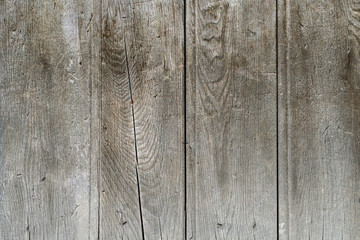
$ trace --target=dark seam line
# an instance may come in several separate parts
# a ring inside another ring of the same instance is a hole
[[[125,37],[125,30],[124,32],[124,43],[125,53],[127,72],[129,85],[130,97],[131,102],[132,118],[133,123],[134,141],[135,152],[136,164],[135,170],[136,172],[136,176],[137,186],[138,196],[139,208],[141,225],[142,235],[142,239],[145,240],[144,228],[143,221],[142,209],[141,200],[140,184],[139,180],[138,169],[138,159],[137,144],[136,133],[135,120],[134,109],[133,105],[134,103],[132,95],[132,91],[131,84],[129,66],[127,52],[126,42]]]
[[[97,166],[98,167],[97,172],[98,198],[98,240],[100,240],[101,224],[101,169],[102,143],[101,138],[102,140],[102,127],[103,113],[102,109],[103,87],[102,83],[103,69],[103,56],[102,58],[103,51],[102,53],[103,47],[103,24],[102,20],[103,8],[103,1],[101,0],[100,3],[100,14],[99,12],[100,18],[100,75],[99,79],[100,83],[99,82],[100,92],[100,111],[99,132],[99,150],[100,156],[99,154]]]
[[[186,73],[187,65],[187,59],[186,52],[187,48],[186,41],[186,0],[184,0],[184,11],[183,16],[184,46],[183,45],[184,49],[183,48],[184,54],[184,62],[183,91],[183,101],[184,107],[183,105],[184,117],[184,168],[184,230],[185,240],[187,239],[187,149],[186,151],[187,145],[187,126],[186,121],[187,123],[186,116],[187,111],[186,104],[186,91],[187,71]]]
[[[31,235],[29,223],[29,219],[27,216],[27,228],[26,229],[28,237],[28,240],[31,240]]]
[[[278,26],[279,16],[278,9],[279,11],[278,5],[278,1],[280,0],[276,0],[276,30],[276,191],[277,195],[276,202],[276,207],[277,211],[276,216],[277,240],[279,240],[280,236],[279,235],[279,57]]]

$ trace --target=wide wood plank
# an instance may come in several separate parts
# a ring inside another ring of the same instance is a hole
[[[280,127],[279,198],[280,202],[279,229],[280,239],[360,239],[360,214],[359,210],[360,202],[360,88],[360,41],[360,2],[355,0],[328,1],[300,0],[293,1],[284,0],[279,3],[279,39],[280,103],[279,111]]]
[[[95,29],[99,24],[95,24],[97,6],[88,1],[15,1],[5,0],[0,2],[0,92],[1,108],[0,121],[1,131],[0,180],[1,186],[0,239],[97,239],[97,202],[96,169],[96,159],[90,146],[97,146],[96,140],[90,138],[96,129],[92,130],[91,119],[97,117],[91,113],[97,110],[90,98],[93,93],[93,84],[96,80],[97,70],[92,71],[93,66],[99,66],[95,46],[91,39],[96,33]]]
[[[276,8],[275,1],[262,0],[240,1],[225,0],[221,1],[187,0],[186,11],[186,61],[187,79],[186,83],[187,117],[187,239],[276,239],[276,101]]]
[[[101,196],[100,239],[183,239],[184,233],[184,166],[183,71],[183,11],[184,7],[182,1],[173,1],[157,0],[153,1],[115,0],[104,0],[103,5],[103,36],[102,109],[101,164]]]

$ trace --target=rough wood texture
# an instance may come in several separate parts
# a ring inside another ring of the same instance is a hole
[[[1,185],[0,238],[12,240],[17,239],[97,239],[96,220],[97,211],[96,184],[96,174],[91,167],[96,161],[91,146],[97,144],[91,140],[92,128],[90,121],[97,116],[92,114],[92,82],[98,71],[99,67],[92,71],[94,66],[98,66],[95,53],[96,49],[91,41],[96,36],[92,19],[95,6],[89,1],[64,2],[43,1],[6,1],[0,1],[0,88],[1,110],[0,120],[1,132],[1,172],[0,179]]]
[[[103,45],[102,96],[101,180],[101,200],[100,239],[171,239],[183,239],[184,233],[184,149],[183,144],[184,130],[183,107],[183,65],[184,61],[183,40],[183,5],[181,1],[170,1],[160,0],[139,2],[135,1],[105,0],[103,4]]]
[[[74,239],[78,240],[149,239],[278,239],[282,240],[311,239],[360,239],[360,49],[360,1],[356,0],[114,0],[90,1],[0,0],[0,239],[11,240]]]
[[[187,87],[186,91],[187,107],[187,189],[188,193],[187,204],[187,239],[276,239],[276,99],[276,7],[274,1],[259,0],[245,1],[222,1],[188,0],[186,16],[187,56]]]
[[[298,0],[298,1],[282,0],[279,6],[279,21],[280,105],[279,109],[280,117],[280,156],[279,168],[280,196],[279,229],[280,239],[360,239],[360,214],[358,210],[360,202],[360,134],[360,47],[359,43],[360,33],[360,2],[355,0],[327,1]]]

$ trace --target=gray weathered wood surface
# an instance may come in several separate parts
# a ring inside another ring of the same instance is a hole
[[[102,102],[102,120],[100,178],[101,197],[100,206],[100,239],[141,239],[143,235],[147,239],[181,239],[184,234],[184,158],[183,142],[184,138],[183,91],[184,75],[183,24],[183,2],[160,0],[139,2],[133,1],[108,0],[103,2],[102,12],[103,20],[103,33]]]
[[[1,170],[0,178],[1,186],[0,239],[96,239],[97,233],[97,187],[96,181],[97,172],[93,172],[96,153],[90,146],[97,145],[91,138],[93,114],[91,109],[92,105],[92,80],[97,74],[99,67],[96,63],[96,57],[94,43],[96,39],[92,22],[93,14],[93,6],[87,1],[68,2],[36,1],[12,1],[6,0],[0,2],[1,27],[0,56],[1,126]]]
[[[275,2],[267,1],[202,1],[187,0],[187,33],[187,86],[186,93],[187,105],[187,189],[188,193],[187,204],[187,239],[276,239],[276,79],[276,11]]]
[[[279,88],[280,92],[279,117],[280,121],[279,144],[279,199],[280,203],[279,228],[280,239],[360,239],[360,140],[360,47],[359,43],[360,31],[360,2],[355,0],[331,1],[306,1],[281,1],[279,9]]]
[[[248,0],[146,0],[56,1],[34,0],[1,0],[0,8],[0,240],[27,239],[92,239],[285,239],[360,239],[360,40],[360,2],[356,0]]]

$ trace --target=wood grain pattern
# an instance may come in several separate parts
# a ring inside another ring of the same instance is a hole
[[[279,6],[279,38],[280,118],[280,160],[279,164],[280,196],[279,229],[280,239],[359,239],[360,234],[359,215],[360,177],[360,143],[359,139],[360,129],[360,94],[359,90],[360,68],[359,44],[360,30],[359,14],[360,10],[359,1],[354,0],[332,1],[295,1],[285,0]]]
[[[187,105],[187,189],[188,193],[187,204],[187,239],[276,239],[276,157],[276,20],[275,16],[276,10],[275,2],[263,0],[245,1],[196,1],[188,0],[187,5],[186,23],[187,49],[187,87],[186,91]]]
[[[141,239],[142,233],[137,184],[137,172],[131,100],[126,59],[124,29],[123,16],[128,2],[112,1],[103,1],[102,11],[103,19],[103,31],[102,48],[103,64],[101,80],[102,92],[102,101],[101,120],[102,124],[101,145],[100,180],[101,195],[100,208],[100,239]]]
[[[97,212],[96,187],[96,173],[90,167],[95,162],[92,154],[91,145],[97,145],[91,138],[92,102],[90,98],[92,93],[92,81],[96,76],[96,70],[92,73],[92,66],[97,66],[96,49],[90,39],[94,34],[95,25],[92,21],[95,5],[87,1],[79,1],[72,3],[64,1],[6,1],[0,1],[1,30],[0,53],[1,147],[1,206],[0,239],[96,239],[96,233],[92,219]]]
[[[136,130],[137,153],[144,226],[145,239],[183,239],[184,233],[184,119],[184,101],[183,97],[184,71],[184,54],[183,41],[184,35],[183,30],[184,26],[183,15],[184,6],[183,1],[156,0],[136,4],[133,12],[135,23],[129,35],[129,59],[130,79],[133,92],[134,110],[134,122]]]
[[[109,0],[103,2],[103,32],[102,119],[103,130],[101,147],[102,151],[101,168],[101,226],[100,231],[101,239],[182,239],[184,234],[184,156],[183,138],[184,134],[183,103],[183,64],[184,60],[183,45],[183,5],[181,1],[115,1]]]
[[[184,0],[112,0],[90,1],[0,0],[0,239],[79,239],[102,240],[125,239],[287,239],[360,239],[360,31],[360,0]]]

